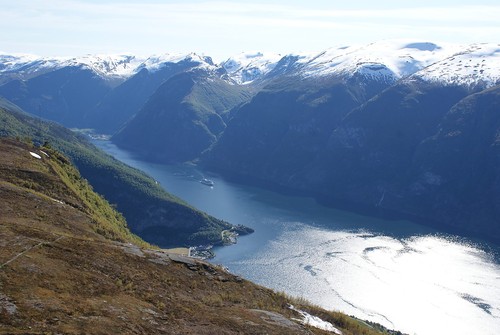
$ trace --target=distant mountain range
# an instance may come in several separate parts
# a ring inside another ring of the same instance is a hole
[[[313,54],[282,55],[256,52],[239,54],[217,65],[211,58],[194,53],[186,54],[168,54],[146,57],[130,55],[89,55],[81,57],[39,57],[31,55],[0,55],[0,94],[29,112],[44,118],[57,121],[68,127],[91,127],[100,132],[113,133],[118,130],[144,106],[151,95],[172,76],[184,72],[203,72],[207,78],[223,80],[227,85],[244,87],[252,95],[271,83],[278,81],[287,86],[296,85],[298,81],[307,85],[320,86],[338,79],[348,80],[374,81],[386,87],[406,78],[421,78],[428,82],[482,87],[495,85],[499,77],[498,45],[491,44],[455,45],[438,45],[431,43],[380,42],[367,45],[336,48]],[[365,99],[372,97],[375,92],[367,92]]]
[[[210,57],[196,55],[166,55],[142,59],[132,56],[93,56],[69,59],[47,59],[24,56],[0,56],[0,94],[35,115],[59,122],[69,127],[92,128],[98,132],[113,133],[115,143],[150,160],[165,162],[196,161],[210,169],[242,180],[263,183],[310,194],[331,205],[377,214],[403,216],[441,227],[500,241],[500,94],[500,44],[445,45],[388,41],[359,46],[337,48],[314,54],[281,55],[258,53],[243,53],[216,65]]]

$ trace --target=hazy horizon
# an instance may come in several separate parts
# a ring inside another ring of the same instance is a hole
[[[7,53],[22,53],[43,56],[80,56],[88,54],[132,54],[144,56],[154,54],[195,52],[213,57],[218,61],[236,54],[249,51],[273,52],[283,54],[320,51],[332,47],[357,44],[363,44],[384,40],[402,39],[421,42],[456,43],[497,42],[500,35],[500,5],[493,1],[442,1],[438,4],[434,1],[405,2],[389,1],[379,4],[367,1],[359,1],[349,4],[326,1],[288,1],[285,5],[275,0],[262,3],[238,1],[168,1],[108,0],[98,1],[56,0],[48,2],[39,0],[21,0],[3,4],[0,14],[0,25],[5,33],[0,38],[0,51]]]

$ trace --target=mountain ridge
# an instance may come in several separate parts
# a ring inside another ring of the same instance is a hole
[[[108,55],[100,54],[77,57],[41,57],[33,55],[15,55],[4,54],[0,55],[0,75],[12,73],[22,73],[26,70],[26,75],[33,75],[42,69],[53,70],[68,66],[85,66],[104,78],[127,79],[143,69],[147,69],[152,72],[158,70],[165,64],[189,60],[196,62],[205,67],[213,66],[226,69],[229,76],[237,84],[247,84],[263,77],[273,70],[278,63],[285,58],[297,58],[298,64],[302,67],[304,76],[318,76],[329,75],[341,72],[352,73],[360,66],[367,64],[366,70],[370,71],[370,64],[379,66],[385,66],[394,77],[399,79],[413,74],[431,65],[456,57],[469,55],[473,57],[490,56],[497,58],[500,51],[500,45],[493,43],[473,43],[468,45],[452,44],[436,44],[428,42],[393,40],[388,40],[368,44],[334,48],[330,48],[318,53],[305,53],[281,55],[276,53],[244,52],[217,63],[213,61],[211,57],[193,52],[156,55],[141,57],[134,55]],[[499,79],[498,69],[500,65],[497,60],[488,79],[491,83]],[[433,77],[438,78],[439,74]]]

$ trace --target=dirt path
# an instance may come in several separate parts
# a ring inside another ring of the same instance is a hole
[[[37,244],[26,249],[12,258],[6,262],[0,265],[0,269],[1,269],[21,256],[25,254],[31,250],[38,247],[42,245],[45,245],[52,244],[58,241],[63,238],[65,237],[63,236],[59,236],[59,237],[52,241],[43,241]]]

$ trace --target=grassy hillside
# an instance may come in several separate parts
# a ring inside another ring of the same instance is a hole
[[[46,143],[67,155],[78,168],[83,177],[87,179],[96,191],[101,194],[111,203],[116,205],[117,210],[124,215],[132,231],[150,242],[166,247],[182,245],[192,245],[202,243],[221,243],[221,231],[232,227],[229,223],[214,218],[191,207],[179,199],[165,192],[154,180],[138,170],[129,167],[101,151],[87,141],[84,137],[51,122],[43,122],[24,113],[17,107],[5,100],[0,100],[0,136],[7,137],[30,138],[42,144]]]
[[[289,308],[290,304],[301,310],[317,315],[333,324],[345,334],[389,334],[385,329],[365,324],[340,313],[328,312],[246,281],[210,264],[151,248],[128,231],[123,218],[82,179],[66,157],[47,147],[36,147],[31,144],[11,139],[0,139],[0,268],[0,334],[326,334],[326,332],[300,323],[301,314]]]
[[[2,138],[0,144],[3,160],[0,169],[2,176],[1,182],[5,186],[19,185],[32,196],[51,200],[63,206],[69,206],[84,213],[91,222],[91,227],[93,231],[110,240],[133,243],[145,247],[152,247],[137,236],[131,233],[123,216],[101,196],[95,193],[87,181],[81,177],[77,169],[71,163],[68,158],[50,147],[44,146],[36,148],[31,142],[20,142],[14,139]],[[40,217],[40,221],[51,216],[46,214]],[[29,155],[29,153],[33,153],[41,158]]]

